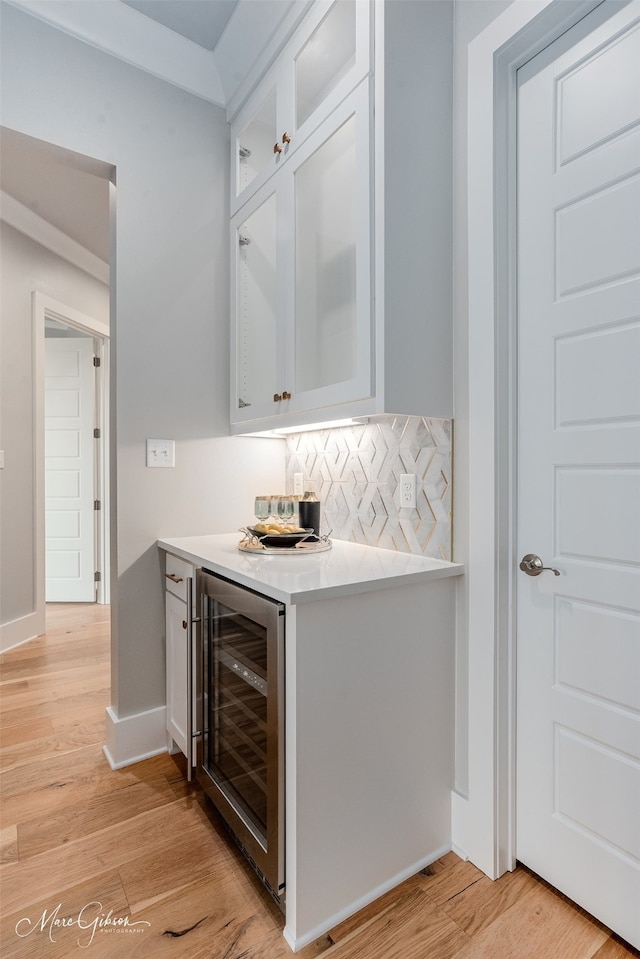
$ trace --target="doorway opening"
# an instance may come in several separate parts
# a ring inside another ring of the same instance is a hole
[[[91,572],[101,574],[94,600],[105,604],[114,600],[109,595],[109,506],[107,495],[111,490],[111,516],[113,521],[115,483],[105,482],[109,472],[107,396],[110,332],[113,327],[113,303],[115,235],[115,166],[2,126],[0,141],[0,213],[3,247],[2,272],[4,310],[1,319],[3,347],[3,446],[6,456],[3,484],[3,564],[0,634],[0,647],[3,651],[26,642],[45,631],[45,425],[44,421],[45,319],[58,322],[94,342],[94,355],[101,355],[104,390],[96,427],[101,427],[101,448],[97,474],[102,487],[101,505],[95,540],[98,563]],[[68,533],[73,516],[58,516],[59,523],[66,519]],[[70,432],[60,438],[71,442]]]

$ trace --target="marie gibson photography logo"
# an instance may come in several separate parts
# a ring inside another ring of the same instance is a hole
[[[15,932],[18,937],[25,939],[31,935],[46,934],[53,944],[62,930],[78,928],[77,945],[82,948],[87,948],[92,944],[97,934],[114,933],[142,934],[152,923],[144,920],[133,920],[128,916],[116,916],[111,908],[105,912],[100,901],[91,901],[83,906],[76,915],[63,915],[61,902],[50,910],[44,909],[41,915],[34,919],[27,916],[20,918],[15,924]]]

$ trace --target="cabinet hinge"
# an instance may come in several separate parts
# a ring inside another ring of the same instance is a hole
[[[101,508],[101,501],[97,499],[98,500],[94,500],[94,511],[99,511]]]
[[[100,428],[94,428],[93,433],[93,437],[96,439],[100,438],[101,435]]]
[[[250,407],[251,403],[245,401],[241,398],[239,398],[238,401],[238,406],[241,410],[243,408]]]
[[[251,150],[248,148],[241,145],[240,144],[238,152],[241,159],[248,159],[251,155]]]
[[[99,571],[95,571],[94,576],[94,582],[99,583],[97,582],[101,582],[101,572]]]
[[[101,366],[101,362],[100,357],[94,355],[93,360],[93,366],[95,367],[99,367]]]

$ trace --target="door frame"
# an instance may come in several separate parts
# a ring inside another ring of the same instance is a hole
[[[33,319],[35,411],[34,434],[35,456],[35,495],[36,611],[44,620],[46,575],[45,558],[46,542],[45,519],[45,320],[51,318],[94,338],[95,354],[99,359],[101,372],[95,397],[97,426],[100,431],[94,477],[96,496],[102,507],[97,513],[96,535],[96,567],[101,574],[96,593],[96,603],[110,604],[110,571],[109,444],[109,381],[110,333],[108,325],[35,290],[32,294],[32,315]]]
[[[468,619],[468,674],[468,790],[452,793],[452,835],[454,847],[494,879],[515,867],[515,750],[516,746],[515,681],[516,628],[515,624],[517,408],[516,403],[516,119],[517,69],[602,4],[604,0],[576,0],[571,5],[555,0],[516,0],[468,46],[468,333],[469,399],[468,488],[474,492],[468,503]],[[629,0],[607,0],[607,17],[623,8]]]

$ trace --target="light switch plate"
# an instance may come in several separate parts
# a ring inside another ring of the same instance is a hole
[[[146,439],[146,466],[155,468],[170,467],[175,467],[175,441],[170,439]]]

